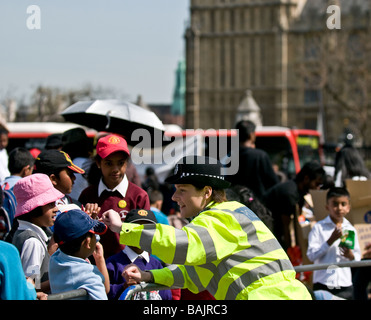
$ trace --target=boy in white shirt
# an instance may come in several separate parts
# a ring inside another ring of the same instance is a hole
[[[356,260],[360,260],[361,255],[360,248],[355,228],[351,224],[345,217],[350,211],[350,196],[348,192],[345,188],[331,188],[327,194],[327,201],[326,208],[329,212],[328,216],[314,225],[309,235],[307,255],[310,260],[315,264],[328,263],[333,263]],[[351,268],[341,268],[334,266],[334,268],[315,271],[313,275],[313,290],[325,290],[339,297],[346,299],[353,299],[353,290]],[[354,232],[354,249],[342,246],[339,246],[341,242],[341,238],[345,230],[349,230]]]

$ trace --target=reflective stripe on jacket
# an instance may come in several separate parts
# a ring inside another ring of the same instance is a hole
[[[285,252],[274,236],[259,218],[247,207],[237,202],[226,202],[217,204],[212,203],[186,226],[179,230],[167,225],[141,225],[124,223],[120,235],[120,243],[128,245],[137,246],[157,256],[166,263],[176,264],[160,270],[151,270],[156,283],[171,286],[186,288],[196,293],[207,289],[217,299],[233,300],[238,299],[310,299],[310,294],[303,284],[295,279],[295,271]]]

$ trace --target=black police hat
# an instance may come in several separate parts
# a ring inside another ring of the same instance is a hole
[[[210,186],[214,188],[223,189],[228,188],[230,184],[224,177],[221,172],[223,167],[221,163],[216,159],[203,156],[186,156],[181,159],[176,165],[174,170],[174,174],[166,179],[165,182],[175,184],[193,184],[206,186]]]

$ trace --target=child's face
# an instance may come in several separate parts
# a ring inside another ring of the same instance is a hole
[[[8,135],[6,134],[0,134],[0,150],[5,149],[8,145]]]
[[[33,223],[39,226],[40,227],[50,227],[54,225],[54,223],[58,209],[55,204],[55,202],[53,202],[42,206],[42,210],[43,214],[41,216],[37,217]]]
[[[59,172],[59,177],[57,176],[51,179],[54,186],[59,191],[64,194],[71,194],[73,185],[76,178],[72,170],[68,168],[66,168]]]
[[[340,196],[342,197],[333,197],[329,199],[327,203],[326,208],[329,212],[329,214],[333,222],[336,223],[342,222],[344,217],[349,213],[350,209],[350,203],[349,198],[345,196]]]
[[[123,152],[114,152],[105,158],[101,160],[98,164],[102,172],[103,180],[107,187],[111,189],[115,188],[123,179],[126,171],[127,165],[127,155]]]

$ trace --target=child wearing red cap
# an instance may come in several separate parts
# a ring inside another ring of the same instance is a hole
[[[110,209],[114,210],[120,214],[122,221],[124,221],[127,213],[133,209],[143,209],[150,210],[150,204],[148,195],[145,191],[128,180],[126,173],[127,165],[130,155],[126,140],[120,136],[111,134],[99,139],[96,148],[96,163],[101,172],[102,176],[99,183],[88,187],[81,194],[78,200],[84,205],[88,203],[97,203],[101,209],[98,216],[100,217],[102,213]],[[106,234],[101,237],[101,242],[104,248],[105,259],[121,251],[125,247],[119,243],[119,235],[108,230]]]

